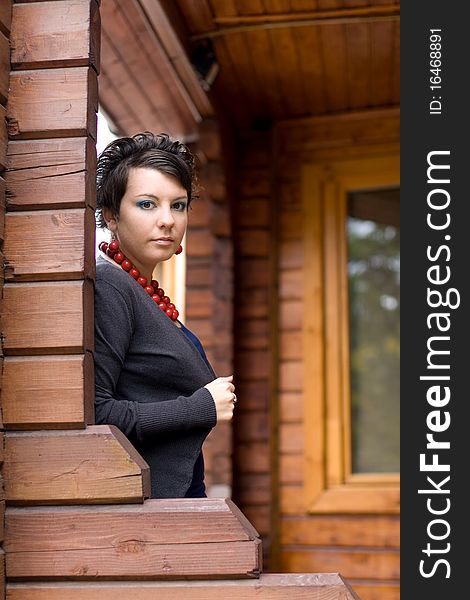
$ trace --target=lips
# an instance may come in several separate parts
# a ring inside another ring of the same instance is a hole
[[[161,241],[172,242],[173,240],[173,238],[167,237],[160,237],[162,238],[158,238],[153,241]]]

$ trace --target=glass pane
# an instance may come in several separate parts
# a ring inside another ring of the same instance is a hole
[[[349,294],[352,444],[352,473],[399,472],[399,340],[400,280],[399,189],[352,193],[349,198],[347,226]]]

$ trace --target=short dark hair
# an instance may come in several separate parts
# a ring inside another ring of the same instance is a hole
[[[103,229],[107,226],[103,216],[103,209],[109,209],[113,215],[118,216],[122,199],[126,191],[130,168],[138,167],[153,168],[176,179],[179,184],[186,190],[188,197],[188,209],[191,201],[195,196],[195,162],[194,157],[187,146],[180,141],[172,140],[168,134],[164,133],[156,134],[149,132],[142,132],[129,137],[118,138],[109,143],[98,158],[96,179],[97,183],[97,204],[96,217],[97,225]]]

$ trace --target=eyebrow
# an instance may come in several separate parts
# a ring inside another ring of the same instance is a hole
[[[140,194],[135,197],[138,198],[150,198],[154,199],[158,201],[159,199],[158,197],[153,194],[149,193],[148,194],[144,193],[145,194]],[[187,195],[173,199],[172,201],[178,201],[183,200],[187,201]]]

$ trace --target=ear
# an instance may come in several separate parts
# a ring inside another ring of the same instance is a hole
[[[102,211],[103,216],[108,228],[112,234],[116,233],[117,227],[118,218],[115,216],[109,208],[104,208]]]

